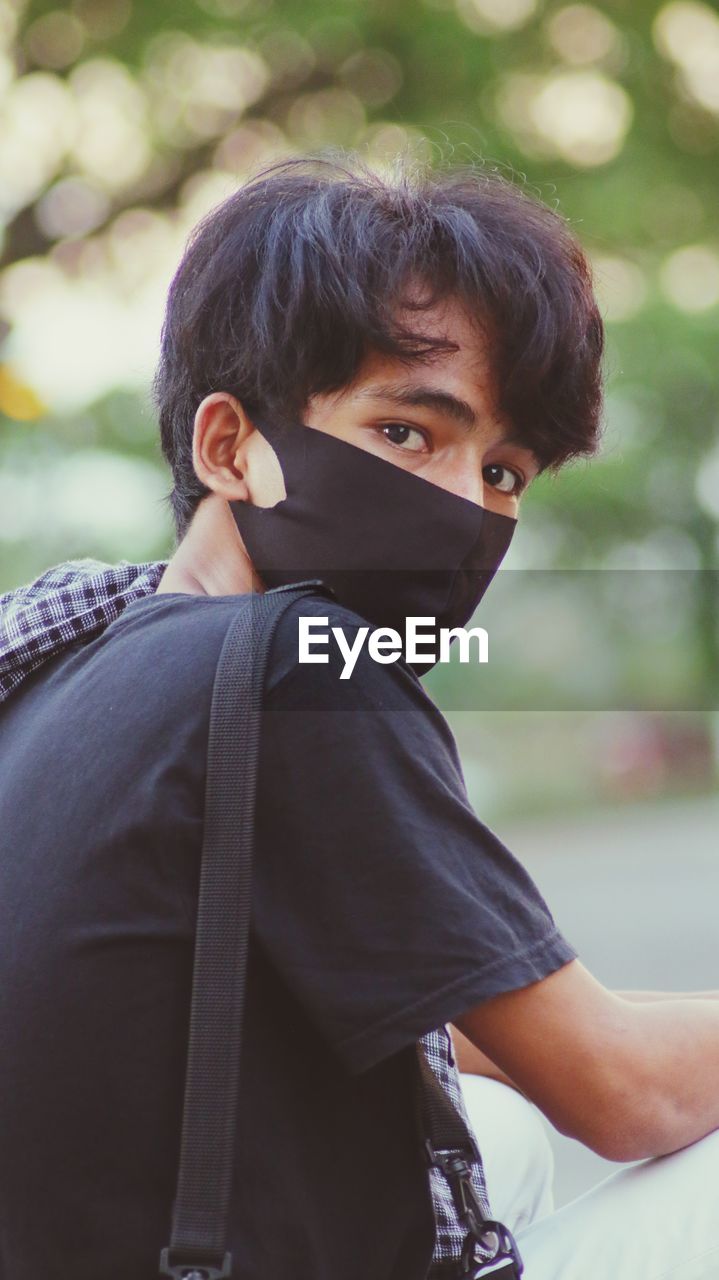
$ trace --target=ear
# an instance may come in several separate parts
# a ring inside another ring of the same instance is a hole
[[[238,400],[227,392],[214,392],[203,399],[197,409],[194,421],[193,442],[193,465],[198,478],[209,489],[227,500],[252,501],[247,476],[247,454],[249,442],[256,429]]]
[[[215,392],[204,398],[196,412],[193,439],[193,462],[196,473],[206,487],[227,501],[243,501],[259,507],[270,508],[286,498],[285,482],[279,460],[273,448],[249,418],[241,402],[227,392]]]

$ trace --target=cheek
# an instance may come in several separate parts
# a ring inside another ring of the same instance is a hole
[[[496,513],[509,516],[516,519],[518,514],[519,504],[519,499],[513,495],[505,494],[493,487],[485,484],[483,506],[487,509]]]

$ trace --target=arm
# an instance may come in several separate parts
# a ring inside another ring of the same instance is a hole
[[[457,1069],[462,1073],[478,1075],[497,1080],[510,1087],[518,1089],[517,1085],[484,1053],[454,1026],[450,1026],[450,1030]]]
[[[693,1142],[719,1126],[719,1090],[715,1087],[719,1064],[719,1002],[671,995],[662,1000],[626,997],[604,989],[578,961],[573,961],[538,983],[488,1000],[456,1020],[460,1032],[531,1099],[560,1131],[580,1141],[608,1159],[626,1161],[668,1153]]]
[[[450,1027],[457,1067],[461,1073],[480,1075],[497,1080],[510,1087],[518,1089],[517,1085],[484,1053],[467,1039],[456,1027]],[[622,998],[633,1003],[646,1003],[670,1000],[719,1000],[719,991],[708,990],[695,992],[621,991],[614,993]]]

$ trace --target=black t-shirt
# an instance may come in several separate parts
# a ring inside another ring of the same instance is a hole
[[[279,628],[270,657],[259,775],[253,914],[230,1246],[240,1280],[422,1280],[431,1260],[434,1226],[414,1107],[414,1042],[488,997],[539,980],[574,957],[522,867],[474,814],[467,800],[453,739],[442,717],[407,666],[380,666],[364,655],[349,680],[340,680],[341,660],[322,667],[297,663],[297,613],[325,615],[350,638],[360,619],[320,597],[293,606]],[[100,638],[76,647],[36,673],[1,710],[0,731],[0,1280],[156,1280],[160,1248],[167,1243],[178,1160],[210,702],[216,663],[238,599],[161,595],[133,604]]]

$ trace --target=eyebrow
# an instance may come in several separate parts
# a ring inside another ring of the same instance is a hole
[[[372,386],[361,391],[358,398],[370,400],[385,400],[403,407],[413,407],[426,408],[441,413],[457,421],[469,432],[477,426],[478,416],[468,402],[453,394],[428,384],[404,387],[389,383]],[[531,444],[519,433],[508,430],[502,433],[502,443],[510,445],[514,444],[528,451],[536,459],[539,468],[540,461]]]
[[[393,384],[375,385],[360,392],[360,399],[379,399],[391,402],[400,406],[431,409],[455,420],[469,430],[476,426],[477,416],[469,403],[453,394],[429,385],[421,385],[401,388]]]

